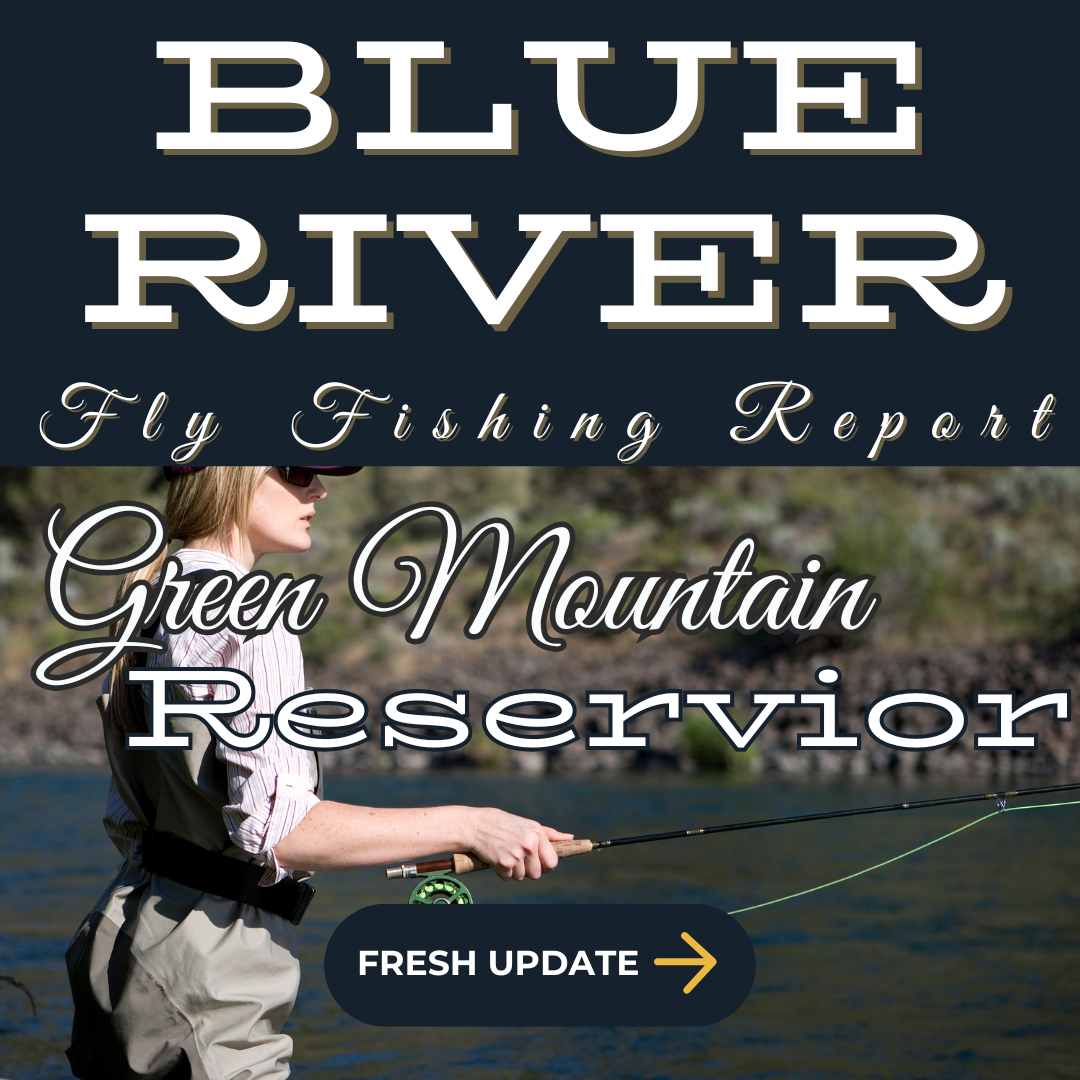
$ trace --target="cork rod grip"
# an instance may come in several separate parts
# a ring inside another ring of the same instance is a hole
[[[595,850],[597,846],[591,839],[577,839],[576,840],[552,842],[552,846],[560,859],[566,858]],[[490,866],[473,855],[455,853],[453,857],[453,872],[458,875],[491,868]]]

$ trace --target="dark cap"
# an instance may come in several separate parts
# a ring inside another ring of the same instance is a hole
[[[331,475],[352,475],[362,470],[363,466],[333,467],[302,467],[311,469],[318,474]],[[166,480],[171,481],[178,476],[202,470],[208,466],[168,466],[162,468]]]

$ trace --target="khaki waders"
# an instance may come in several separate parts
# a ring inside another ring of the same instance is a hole
[[[67,1052],[75,1076],[85,1080],[275,1080],[288,1076],[292,1040],[281,1031],[296,997],[300,973],[294,926],[284,917],[174,882],[164,874],[145,871],[137,848],[77,931],[66,956],[76,1010],[71,1045]],[[209,850],[250,863],[254,858],[231,843],[221,812],[229,802],[225,765],[216,758],[214,741],[203,724],[192,718],[172,718],[173,731],[192,735],[191,749],[126,749],[125,739],[103,715],[106,745],[118,791],[143,828],[176,836]],[[315,754],[308,755],[312,784],[319,780]]]

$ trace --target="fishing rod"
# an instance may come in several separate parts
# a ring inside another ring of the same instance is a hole
[[[1007,800],[1032,795],[1080,790],[1080,782],[926,800],[912,801],[852,809],[740,822],[695,829],[670,831],[596,841],[588,839],[552,842],[552,847],[560,859],[608,848],[697,836],[864,815],[988,801],[995,801],[1003,811]],[[468,904],[473,902],[468,890],[455,876],[491,868],[488,864],[470,854],[456,853],[446,858],[386,867],[386,879],[422,878],[410,897],[410,903],[431,904]]]

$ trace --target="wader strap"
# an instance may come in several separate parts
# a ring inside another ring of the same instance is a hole
[[[169,834],[148,830],[143,833],[141,862],[145,869],[183,885],[237,902],[250,905],[283,917],[295,925],[299,924],[315,892],[312,887],[289,878],[270,886],[259,886],[264,873],[263,867],[230,858]]]

